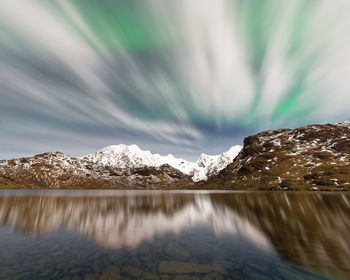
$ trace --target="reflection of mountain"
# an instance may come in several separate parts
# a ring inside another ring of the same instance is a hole
[[[221,206],[224,204],[244,218],[248,219],[249,222],[266,234],[280,254],[304,266],[327,270],[332,270],[336,269],[350,274],[350,242],[349,238],[350,230],[350,195],[346,194],[327,194],[297,193],[239,193],[232,195],[212,195],[212,202]]]
[[[223,205],[214,207],[208,195],[204,194],[190,194],[159,193],[151,195],[130,195],[126,196],[98,197],[87,196],[83,197],[75,196],[8,196],[0,197],[0,220],[2,224],[10,225],[28,232],[34,235],[41,234],[63,227],[69,228],[88,236],[104,246],[114,248],[125,246],[135,247],[143,241],[152,239],[156,236],[166,233],[179,233],[183,230],[203,224],[211,227],[216,234],[228,233],[239,234],[250,240],[260,247],[267,249],[271,245],[260,231],[227,207]]]
[[[11,195],[0,197],[0,222],[4,225],[10,225],[28,232],[33,235],[42,234],[63,227],[74,230],[93,239],[104,247],[115,248],[126,246],[135,247],[144,241],[149,240],[166,233],[177,233],[201,225],[206,225],[212,228],[216,235],[225,234],[237,234],[253,242],[261,248],[270,250],[272,245],[283,256],[309,267],[349,271],[350,243],[348,237],[350,232],[349,209],[350,196],[346,194],[274,193],[175,193],[158,192],[154,193],[125,194],[116,196],[93,196]]]

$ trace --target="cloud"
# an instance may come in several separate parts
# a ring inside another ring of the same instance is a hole
[[[105,72],[111,71],[113,75],[118,75],[118,69],[105,63],[105,60],[114,59],[95,52],[90,46],[72,31],[66,23],[62,22],[46,9],[34,1],[23,3],[19,1],[10,1],[2,4],[1,13],[8,22],[16,24],[15,31],[23,36],[25,41],[30,38],[29,45],[34,45],[31,53],[26,50],[19,50],[25,53],[26,57],[17,56],[7,57],[10,61],[2,67],[1,84],[12,91],[17,96],[11,102],[18,102],[22,96],[28,100],[29,105],[47,115],[61,115],[61,119],[83,116],[82,120],[86,118],[115,127],[124,127],[134,131],[151,134],[155,137],[159,137],[169,142],[184,144],[188,143],[187,138],[200,138],[200,133],[188,124],[179,125],[158,120],[154,122],[146,121],[135,117],[124,110],[112,99],[113,95],[118,95],[111,86],[106,78],[100,75],[101,72],[108,76]],[[129,75],[135,75],[134,81],[144,87],[146,92],[145,98],[147,98],[147,84],[132,58],[125,52],[122,56],[123,63],[129,67]],[[36,53],[37,43],[41,49],[40,54]],[[76,13],[71,8],[70,13],[76,17]],[[91,35],[85,26],[85,32]]]
[[[341,0],[336,5],[326,0],[318,1],[297,0],[281,3],[275,0],[259,2],[238,0],[233,1],[223,0],[194,1],[180,0],[111,1],[88,2],[84,1],[38,1],[0,0],[0,111],[1,141],[6,144],[7,150],[16,151],[16,145],[24,145],[30,139],[33,151],[39,149],[35,141],[40,141],[40,130],[47,131],[48,150],[56,150],[58,136],[63,134],[61,146],[68,153],[77,148],[70,141],[80,142],[82,146],[89,146],[90,138],[96,147],[98,142],[112,144],[133,139],[137,143],[161,143],[165,152],[204,149],[212,153],[224,150],[222,137],[228,137],[234,141],[242,137],[242,126],[247,133],[283,126],[296,126],[310,123],[338,121],[349,118],[350,63],[349,2]]]

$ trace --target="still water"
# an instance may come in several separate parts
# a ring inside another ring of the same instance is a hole
[[[71,279],[75,280],[112,279],[350,279],[350,193],[255,192],[141,191],[137,192],[121,191],[50,191],[0,190],[0,279]]]

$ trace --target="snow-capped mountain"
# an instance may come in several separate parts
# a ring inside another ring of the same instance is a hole
[[[96,152],[80,158],[71,157],[59,152],[42,154],[31,157],[8,160],[0,160],[0,188],[68,188],[159,189],[258,189],[279,190],[283,189],[300,190],[350,190],[350,121],[340,123],[319,125],[312,125],[295,129],[283,129],[266,131],[244,138],[244,147],[234,146],[220,155],[212,155],[201,154],[196,163],[177,158],[171,155],[164,156],[145,151],[134,145],[114,145],[106,147]]]
[[[194,182],[205,180],[215,175],[233,161],[241,149],[242,147],[238,145],[231,147],[228,151],[221,154],[212,156],[204,154],[201,154],[197,162],[191,162],[180,158],[176,158],[172,155],[162,156],[159,154],[153,154],[149,151],[143,151],[136,145],[132,145],[128,146],[123,144],[118,145],[111,145],[79,159],[91,162],[95,164],[101,164],[106,167],[128,169],[148,167],[159,167],[165,164],[167,164],[172,167],[191,177]]]
[[[71,157],[59,152],[41,154],[31,157],[0,161],[0,187],[29,187],[52,188],[163,188],[187,186],[199,181],[206,180],[217,173],[233,160],[240,150],[240,146],[235,146],[228,151],[218,156],[210,156],[202,154],[198,162],[190,162],[183,159],[176,158],[170,154],[165,156],[141,150],[138,146],[134,145],[129,146],[121,144],[106,147],[96,152],[80,158]]]
[[[205,180],[212,177],[216,175],[229,164],[231,163],[241,150],[242,146],[237,145],[233,146],[227,151],[219,155],[214,155],[212,156],[204,154],[201,154],[196,164],[199,172],[195,173],[195,174],[192,178],[194,182]]]

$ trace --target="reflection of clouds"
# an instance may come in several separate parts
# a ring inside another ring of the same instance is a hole
[[[247,239],[263,249],[271,249],[269,241],[260,230],[226,206],[214,205],[208,194],[189,194],[183,195],[175,194],[151,195],[134,195],[115,197],[93,197],[29,196],[8,196],[0,198],[0,221],[4,224],[23,229],[33,234],[42,234],[59,228],[63,226],[81,233],[93,239],[103,246],[110,248],[117,248],[125,246],[134,247],[145,241],[150,240],[168,233],[180,234],[182,231],[204,225],[210,227],[217,236],[228,234],[237,235]]]

